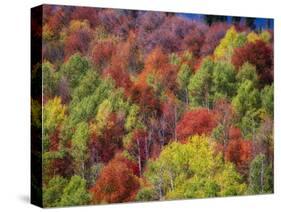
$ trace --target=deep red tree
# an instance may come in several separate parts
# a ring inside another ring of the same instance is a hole
[[[273,48],[271,44],[266,44],[265,42],[258,40],[259,41],[247,43],[245,46],[235,49],[232,59],[232,63],[237,67],[235,68],[239,68],[246,62],[248,62],[256,66],[257,73],[261,84],[263,85],[267,84],[271,84],[273,81]]]
[[[245,175],[248,173],[250,161],[252,160],[252,154],[253,146],[251,141],[247,141],[242,139],[237,139],[239,140],[232,140],[228,143],[225,154],[225,159],[235,164],[237,168],[237,169],[241,174]]]
[[[111,113],[107,121],[108,123],[105,127],[100,134],[93,133],[91,137],[91,149],[93,157],[96,162],[102,162],[106,163],[113,158],[116,153],[120,152],[123,146],[122,141],[122,136],[123,138],[125,132],[124,127],[124,119],[119,117],[116,113]]]
[[[92,198],[94,203],[102,203],[104,202],[109,203],[126,202],[133,201],[138,190],[140,185],[139,182],[138,177],[135,176],[130,166],[125,161],[128,159],[120,159],[120,156],[110,161],[102,170],[100,176],[97,181],[93,188],[90,190],[92,194]]]
[[[212,131],[217,125],[217,115],[212,111],[207,110],[208,109],[203,109],[198,109],[186,112],[178,123],[176,128],[177,138],[181,140],[188,138],[190,136],[197,134],[199,135],[204,134],[210,134]]]

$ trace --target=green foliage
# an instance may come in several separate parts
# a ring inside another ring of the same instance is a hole
[[[236,76],[237,80],[240,86],[245,80],[249,80],[252,81],[252,82],[255,87],[258,83],[258,77],[257,75],[255,66],[247,62],[242,65],[242,66],[239,70],[238,74]]]
[[[219,62],[215,64],[215,65],[213,73],[212,85],[212,89],[214,94],[214,100],[219,99],[229,99],[229,100],[235,95],[236,91],[236,85],[235,72],[234,68],[231,64],[224,62]]]
[[[223,162],[221,155],[215,155],[214,150],[214,145],[208,137],[200,136],[194,136],[188,140],[186,144],[182,144],[174,142],[165,147],[157,160],[149,162],[147,170],[145,174],[146,179],[151,183],[158,192],[158,198],[175,199],[182,198],[207,197],[236,195],[240,195],[244,193],[246,188],[245,184],[241,182],[241,178],[231,163]]]
[[[260,95],[259,91],[255,88],[253,82],[248,80],[245,80],[240,86],[238,89],[237,94],[233,99],[232,104],[234,108],[238,115],[238,124],[240,127],[243,133],[246,138],[251,138],[252,136],[255,132],[259,125],[260,119],[260,115],[261,111],[260,110],[261,104]]]
[[[69,182],[65,188],[64,188],[59,205],[60,206],[65,206],[84,205],[89,204],[90,200],[90,196],[86,188],[86,180],[76,175],[72,177],[71,178]]]
[[[80,54],[76,53],[77,54],[72,55],[62,66],[60,71],[62,75],[66,77],[68,80],[72,89],[75,88],[80,80],[86,73],[90,68],[90,64],[88,60],[84,57],[83,58]]]
[[[152,201],[157,200],[157,192],[151,187],[145,187],[139,190],[135,199],[137,200],[135,201],[141,201],[139,202],[146,201]]]
[[[76,174],[81,176],[84,177],[85,167],[85,163],[86,161],[89,157],[88,151],[89,135],[89,128],[87,123],[86,122],[82,122],[77,125],[77,128],[72,138],[72,145],[71,150],[70,152],[73,158],[75,165]]]
[[[60,176],[55,176],[49,181],[48,185],[43,188],[43,206],[46,207],[52,207],[59,206],[60,204],[61,197],[63,193],[64,189],[67,184],[67,180]]]
[[[177,75],[177,81],[180,91],[180,96],[183,101],[188,104],[188,98],[189,100],[188,93],[188,87],[190,80],[190,79],[192,75],[192,69],[185,63],[180,66],[179,71]]]
[[[71,95],[72,97],[72,105],[74,102],[76,103],[82,100],[83,98],[88,96],[92,94],[98,87],[101,83],[101,80],[98,74],[95,70],[91,69],[81,78],[81,79],[78,86],[74,89]]]
[[[265,155],[261,154],[255,157],[255,159],[251,162],[250,166],[249,183],[249,187],[248,189],[250,194],[254,194],[273,193],[274,186],[273,188],[273,174],[272,165],[267,163]]]
[[[188,86],[188,89],[190,97],[190,104],[194,107],[195,107],[201,106],[210,108],[212,101],[211,87],[212,83],[212,73],[214,68],[214,64],[212,60],[210,58],[206,58],[203,62],[200,69],[191,77],[190,82]]]
[[[139,119],[139,110],[140,110],[138,106],[134,104],[130,107],[128,114],[128,115],[125,122],[125,128],[127,131],[131,131],[136,128],[142,128],[142,124],[140,120]]]
[[[46,61],[42,64],[43,86],[43,90],[44,94],[45,95],[49,97],[50,97],[54,96],[57,91],[58,81],[58,77],[57,73],[54,68],[52,64],[50,62]]]
[[[98,110],[96,117],[96,122],[97,128],[99,131],[102,130],[107,123],[106,122],[109,117],[109,116],[112,111],[112,106],[111,102],[107,99],[106,99],[99,105]]]
[[[269,86],[265,86],[261,92],[261,96],[262,106],[268,115],[269,114],[273,119],[274,111],[274,89],[273,85]]]
[[[113,85],[111,81],[106,80],[102,80],[96,87],[93,88],[91,93],[83,98],[84,97],[80,97],[80,101],[75,101],[71,102],[70,107],[70,114],[69,118],[71,123],[74,125],[82,121],[88,121],[93,118],[94,118],[97,112],[99,104],[100,104],[111,94],[113,89]],[[78,99],[78,97],[74,99]]]
[[[253,82],[248,80],[245,80],[240,86],[238,89],[237,94],[234,98],[232,103],[236,111],[240,117],[242,117],[246,115],[247,111],[256,110],[260,108],[260,103],[261,105],[260,99],[260,95],[259,91],[255,88]]]

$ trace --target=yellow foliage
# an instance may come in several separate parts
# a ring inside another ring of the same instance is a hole
[[[247,41],[250,42],[257,42],[255,41],[260,40],[260,38],[258,34],[254,32],[250,32],[247,36]]]
[[[224,37],[220,42],[220,43],[217,47],[214,52],[215,59],[219,59],[223,58],[227,55],[229,54],[230,47],[231,49],[233,45],[232,43],[236,40],[236,39],[238,35],[237,31],[236,31],[234,26],[232,26],[226,33]]]
[[[84,28],[85,29],[90,29],[90,25],[88,20],[82,20],[84,21],[77,20],[73,20],[70,22],[69,31],[74,32]]]

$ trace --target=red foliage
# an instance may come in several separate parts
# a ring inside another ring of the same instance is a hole
[[[93,27],[97,26],[99,22],[98,14],[98,10],[94,9],[90,7],[74,7],[74,9],[71,15],[71,19],[80,20],[85,20],[85,19],[89,21],[90,25]]]
[[[232,127],[234,126],[230,127],[229,132],[229,139],[232,140],[237,140],[241,138],[242,138],[242,134],[240,129],[236,127]]]
[[[252,158],[252,146],[253,146],[251,141],[246,141],[241,139],[239,140],[232,140],[228,143],[225,154],[225,159],[235,164],[238,170],[241,174],[246,174],[249,168],[249,164]]]
[[[50,137],[50,142],[49,151],[58,151],[59,147],[59,134],[60,132],[57,128],[53,134],[52,132],[52,135]]]
[[[149,158],[150,150],[147,139],[147,133],[143,130],[135,130],[133,133],[133,137],[131,142],[128,146],[127,149],[130,154],[136,157],[136,159],[138,163],[138,177],[141,173],[142,169],[142,167],[144,167],[146,160]]]
[[[195,57],[199,57],[200,55],[201,48],[204,42],[205,38],[205,31],[201,31],[201,29],[199,28],[195,28],[192,30],[185,36],[184,41],[183,41],[186,48],[187,49],[191,52],[192,52]]]
[[[232,59],[233,64],[237,67],[235,68],[239,68],[246,62],[248,62],[256,66],[257,73],[259,77],[261,85],[262,84],[271,84],[273,81],[273,50],[272,46],[262,41],[257,41],[255,42],[251,42],[242,47],[235,49]]]
[[[120,157],[116,157],[107,164],[102,170],[101,174],[96,183],[94,187],[90,190],[92,194],[92,198],[94,203],[101,203],[106,202],[108,203],[127,202],[134,200],[136,194],[140,186],[138,178],[133,174],[133,170],[127,165],[127,159],[120,159]]]
[[[182,140],[187,138],[190,136],[197,134],[201,135],[202,134],[210,134],[215,127],[217,126],[217,115],[212,111],[210,111],[206,109],[198,109],[186,112],[182,118],[178,123],[176,127],[177,137],[178,139]]]
[[[73,161],[71,156],[67,154],[62,158],[58,158],[53,160],[51,166],[50,171],[51,169],[53,173],[51,174],[57,175],[64,176],[62,177],[67,177],[73,175],[74,172],[72,162]]]
[[[163,54],[165,53],[160,49],[162,48],[155,48],[147,57],[145,61],[145,67],[139,77],[139,81],[147,82],[147,77],[152,76],[154,77],[156,82],[161,84],[163,87],[173,91],[174,90],[176,89],[176,83],[175,83],[177,75],[177,71],[175,66],[169,63],[169,59],[167,54]]]
[[[115,82],[117,87],[121,87],[124,88],[125,93],[129,94],[128,93],[132,85],[132,84],[129,73],[128,73],[126,69],[122,68],[122,64],[120,64],[117,60],[116,62],[112,62],[112,65],[106,68],[103,72],[104,75],[112,77],[112,78]],[[113,61],[115,61],[114,59]]]
[[[212,24],[205,35],[205,40],[203,45],[201,49],[201,56],[205,56],[213,54],[214,49],[217,47],[220,41],[224,36],[229,26],[225,23],[222,23],[219,22]]]
[[[139,84],[134,84],[132,87],[131,94],[131,98],[133,102],[139,106],[142,114],[148,117],[151,116],[151,117],[155,116],[159,116],[160,112],[160,103],[155,96],[152,88],[150,87],[145,83],[137,83]]]
[[[55,10],[55,11],[50,17],[48,21],[48,26],[50,27],[51,31],[55,33],[55,34],[59,33],[59,32],[65,24],[66,20],[64,19],[66,19],[66,15],[63,9],[64,8],[59,8],[61,9]]]
[[[108,119],[107,124],[100,135],[93,134],[91,139],[92,143],[91,147],[92,151],[92,156],[93,154],[96,158],[94,159],[98,162],[102,162],[106,163],[114,157],[114,155],[122,149],[122,138],[124,134],[124,118],[119,116],[115,113],[112,113]]]
[[[94,47],[92,51],[92,59],[94,64],[101,68],[103,68],[110,63],[110,61],[113,55],[115,55],[116,51],[116,45],[111,41],[103,41],[98,43],[94,46]]]
[[[91,40],[91,34],[89,30],[82,29],[72,33],[66,38],[65,43],[65,49],[64,47],[66,58],[67,58],[77,52],[81,52],[82,54],[86,54],[88,50],[89,45]]]

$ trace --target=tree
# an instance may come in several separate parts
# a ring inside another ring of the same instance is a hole
[[[190,80],[190,79],[192,75],[192,71],[190,67],[187,64],[183,63],[180,67],[177,76],[177,82],[179,86],[181,99],[188,105],[189,103],[188,87]]]
[[[77,86],[79,81],[90,68],[90,64],[86,58],[81,56],[79,53],[77,53],[73,55],[62,65],[60,72],[66,77],[69,82],[71,90],[72,89],[73,89]]]
[[[72,55],[78,52],[85,54],[88,52],[89,45],[91,41],[92,32],[88,21],[86,20],[81,21],[79,20],[72,20],[69,25],[68,29],[68,33],[65,39],[64,46],[64,50],[66,57],[67,58]]]
[[[212,96],[211,92],[212,78],[212,74],[214,66],[213,62],[210,58],[206,58],[203,62],[199,70],[191,77],[190,82],[188,86],[188,89],[190,97],[190,104],[195,107],[197,106],[201,106],[205,107],[210,108],[212,104]]]
[[[143,187],[143,188],[139,190],[136,197],[136,201],[142,201],[140,202],[147,201],[153,201],[157,200],[157,191],[151,187]]]
[[[90,195],[87,190],[86,185],[86,180],[80,177],[80,176],[75,175],[73,176],[72,176],[69,182],[65,187],[63,191],[59,205],[60,206],[69,206],[86,205],[90,203]]]
[[[176,128],[177,138],[181,140],[185,140],[186,139],[190,136],[195,135],[210,134],[217,124],[217,119],[216,115],[213,111],[209,111],[206,109],[197,109],[195,110],[189,111],[184,114],[182,118],[177,124]]]
[[[171,199],[220,196],[237,195],[244,193],[246,186],[241,181],[240,175],[236,172],[233,166],[229,163],[223,163],[221,156],[214,154],[214,146],[206,136],[193,136],[184,144],[173,142],[165,147],[157,160],[149,162],[145,175],[146,179],[153,187],[158,194],[158,199]]]
[[[268,164],[263,154],[258,154],[255,158],[251,163],[250,167],[249,180],[249,193],[252,194],[256,194],[273,193],[273,188],[274,190],[273,183],[273,173],[272,164]]]
[[[101,70],[106,67],[109,63],[112,57],[112,56],[116,54],[116,45],[113,41],[109,40],[102,40],[95,45],[92,50],[92,58],[91,56],[93,63],[94,64]]]
[[[260,85],[263,86],[267,84],[271,84],[273,81],[273,50],[271,45],[266,43],[262,41],[256,41],[255,43],[251,42],[239,48],[235,49],[232,59],[232,63],[237,67],[235,68],[239,68],[246,62],[248,62],[255,66],[258,76]]]
[[[238,116],[240,128],[242,129],[244,136],[245,136],[252,139],[252,135],[253,137],[260,121],[260,110],[259,110],[261,106],[260,94],[258,90],[254,87],[253,82],[249,81],[250,80],[245,80],[240,86],[238,89],[237,94],[233,99],[232,104]]]
[[[132,169],[129,168],[126,163],[125,163],[117,157],[108,163],[102,170],[101,174],[93,188],[91,188],[92,198],[93,203],[112,203],[129,202],[134,200],[137,191],[139,187],[139,181],[137,177],[133,173]]]
[[[53,97],[56,92],[58,84],[58,79],[57,75],[53,66],[50,62],[45,62],[42,64],[43,82],[43,88],[44,98]]]
[[[81,176],[83,179],[85,175],[85,164],[87,160],[89,157],[88,146],[89,148],[89,131],[88,124],[85,122],[80,122],[77,126],[76,130],[73,136],[72,137],[72,143],[71,150],[70,152],[72,156],[74,161],[75,169],[76,174]]]
[[[44,186],[43,189],[43,206],[46,207],[55,207],[60,205],[60,200],[64,189],[67,184],[67,180],[60,176],[55,176],[49,181],[48,185]]]
[[[230,139],[236,139],[241,137],[240,132],[232,134],[234,129],[236,129],[232,127],[234,121],[233,120],[235,116],[235,113],[230,103],[224,99],[221,99],[217,101],[216,100],[214,109],[217,115],[218,124],[216,128],[213,129],[212,133],[212,137],[221,144],[223,145],[223,156],[224,156],[227,145]]]
[[[230,60],[232,55],[235,48],[243,46],[247,39],[245,35],[242,33],[238,33],[233,25],[232,27],[228,29],[224,37],[220,42],[220,43],[217,47],[214,52],[214,55],[216,59],[225,59]]]
[[[270,86],[265,86],[261,92],[261,96],[262,106],[268,115],[272,118],[273,118],[274,112],[274,89],[273,84]]]
[[[49,150],[51,144],[50,140],[52,136],[61,125],[66,118],[66,107],[61,103],[61,99],[59,97],[55,97],[55,98],[48,101],[43,107],[43,129],[44,127],[43,136],[43,151],[46,152]]]
[[[96,129],[91,136],[91,141],[92,157],[95,158],[95,161],[98,162],[108,163],[115,155],[118,152],[123,148],[123,142],[122,144],[123,137],[125,133],[124,126],[125,119],[123,115],[112,112],[108,116],[106,123],[102,129]]]
[[[249,81],[250,80],[245,80],[240,86],[238,89],[237,94],[233,99],[232,103],[237,112],[240,117],[242,117],[246,115],[247,111],[256,110],[258,110],[260,107],[260,98],[259,91],[254,87],[253,82]]]
[[[220,22],[216,22],[218,23],[213,23],[209,28],[205,35],[205,39],[200,52],[201,56],[205,56],[212,55],[215,49],[219,44],[221,39],[224,37],[226,32],[229,27],[226,23]]]
[[[121,64],[115,63],[113,63],[113,64],[105,69],[104,70],[104,75],[110,77],[114,80],[117,87],[120,87],[124,89],[124,91],[128,93],[132,85],[132,84],[129,73],[125,70],[122,68]]]
[[[252,141],[250,141],[239,139],[241,140],[232,140],[228,143],[225,154],[225,159],[235,164],[237,168],[237,169],[242,176],[248,176],[249,166],[252,159],[253,149],[253,145]]]
[[[255,66],[247,62],[240,67],[240,68],[236,76],[236,78],[239,84],[238,86],[240,86],[245,80],[249,80],[252,81],[253,85],[256,87],[258,84],[258,77],[257,75]]]
[[[214,95],[214,101],[218,99],[232,99],[236,92],[236,85],[235,72],[234,68],[231,64],[223,62],[219,62],[217,63],[216,63],[213,71],[212,80],[212,88]]]

